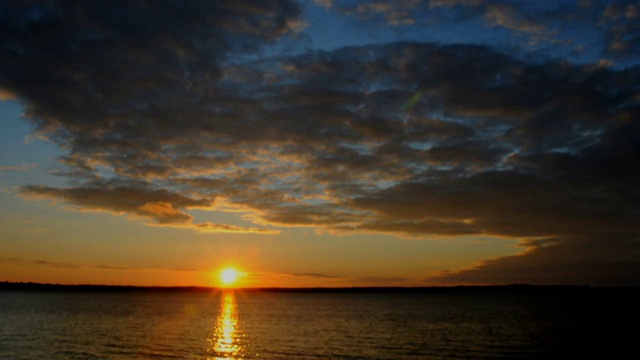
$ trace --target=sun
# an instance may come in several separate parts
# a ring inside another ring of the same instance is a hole
[[[230,267],[221,270],[219,275],[220,279],[222,285],[227,287],[232,286],[235,284],[238,279],[240,275],[240,272],[234,268]]]

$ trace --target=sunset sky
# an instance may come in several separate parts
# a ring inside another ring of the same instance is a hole
[[[157,0],[61,1],[0,0],[0,281],[148,285],[218,285],[218,270],[230,266],[240,269],[240,286],[412,286],[526,283],[541,284],[640,285],[640,6],[636,1],[308,0]]]

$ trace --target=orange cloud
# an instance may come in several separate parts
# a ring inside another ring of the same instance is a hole
[[[11,92],[7,90],[0,88],[0,101],[17,99],[16,98],[16,95]]]
[[[160,201],[154,202],[148,202],[139,208],[139,212],[144,214],[145,213],[152,217],[160,223],[173,223],[178,222],[189,221],[193,218],[191,216],[180,211],[174,208],[172,204],[168,202]]]
[[[183,228],[188,228],[197,231],[201,233],[225,233],[248,234],[262,234],[269,235],[278,234],[282,232],[278,230],[269,229],[265,228],[247,228],[239,226],[227,224],[219,224],[208,222],[202,223],[193,223],[177,225],[170,225],[168,226]]]
[[[246,228],[239,226],[227,224],[217,224],[209,222],[199,223],[193,223],[193,216],[179,209],[199,207],[203,208],[209,206],[213,201],[209,199],[194,199],[180,194],[162,190],[147,189],[139,184],[135,186],[111,186],[103,183],[101,187],[92,186],[60,189],[43,186],[24,187],[21,193],[24,197],[39,199],[61,200],[76,206],[78,211],[101,211],[127,215],[134,218],[143,218],[148,220],[150,225],[189,229],[204,233],[241,233],[264,234],[278,234],[277,230],[258,228]]]

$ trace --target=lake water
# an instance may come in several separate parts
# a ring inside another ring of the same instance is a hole
[[[626,294],[521,294],[476,294],[312,293],[254,292],[192,292],[134,291],[130,292],[0,291],[0,359],[262,359],[377,359],[568,358],[583,354],[613,354],[635,346],[636,330],[624,330],[625,324],[637,326],[637,296]]]

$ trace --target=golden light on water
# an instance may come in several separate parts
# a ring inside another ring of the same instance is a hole
[[[215,359],[234,359],[242,355],[242,347],[238,341],[238,320],[235,296],[233,292],[227,292],[222,295],[221,308],[220,313],[216,320],[216,326],[214,336],[213,350],[217,356]]]

